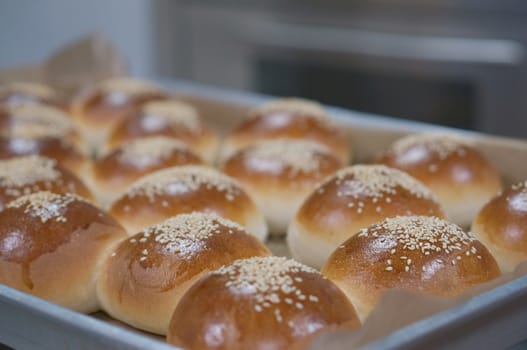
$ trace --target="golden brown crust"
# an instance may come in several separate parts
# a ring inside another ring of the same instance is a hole
[[[331,120],[321,108],[303,107],[307,102],[302,100],[298,101],[294,99],[293,108],[287,99],[271,102],[276,104],[267,109],[265,105],[250,112],[248,118],[232,131],[226,141],[226,148],[232,149],[225,151],[224,157],[228,156],[236,150],[263,140],[286,138],[295,139],[306,139],[321,143],[336,152],[343,161],[347,163],[350,157],[350,143],[344,132],[331,122]]]
[[[214,148],[211,152],[215,154],[218,141],[218,137],[212,129],[208,127],[202,122],[196,109],[192,106],[182,102],[171,100],[164,101],[156,101],[144,104],[141,108],[126,116],[113,130],[108,140],[108,146],[112,148],[123,142],[143,137],[152,136],[165,136],[175,138],[182,141],[208,161],[209,157],[207,153],[211,153],[209,148]]]
[[[110,214],[119,220],[128,230],[130,234],[134,234],[138,229],[161,221],[174,215],[196,211],[216,214],[246,226],[250,232],[263,240],[266,234],[265,224],[260,212],[252,200],[234,180],[212,168],[204,166],[180,166],[157,171],[138,180],[122,195],[114,201],[109,210]]]
[[[345,165],[329,148],[314,142],[302,140],[277,140],[263,141],[238,151],[224,162],[220,170],[239,181],[253,198],[264,214],[271,233],[284,235],[291,220],[304,200],[323,179]]]
[[[48,191],[60,194],[72,193],[77,194],[89,200],[93,200],[92,194],[79,178],[69,171],[61,166],[54,160],[40,156],[33,155],[31,156],[17,157],[0,161],[0,210],[2,210],[8,202],[21,196],[40,191]]]
[[[191,213],[179,215],[159,224],[150,227],[129,239],[122,242],[107,261],[98,283],[98,293],[102,298],[106,311],[118,319],[145,330],[165,335],[171,315],[180,298],[196,279],[205,273],[242,258],[271,255],[269,250],[241,226],[212,214]]]
[[[240,150],[222,164],[221,170],[251,188],[279,193],[292,190],[292,192],[310,190],[327,176],[341,168],[345,165],[339,158],[332,154],[330,149],[311,141],[282,139],[278,140],[263,141]]]
[[[58,161],[61,165],[80,176],[88,160],[83,155],[67,138],[68,137],[52,127],[30,124],[15,125],[9,129],[0,131],[0,159],[6,159],[20,156],[35,155],[41,155]]]
[[[130,113],[146,102],[164,99],[168,97],[160,88],[146,81],[141,81],[129,78],[114,78],[102,82],[93,89],[77,97],[72,106],[73,113],[84,126],[105,128],[106,127],[112,127]]]
[[[443,211],[429,190],[416,180],[398,170],[382,166],[368,165],[356,165],[341,170],[323,182],[306,200],[298,212],[295,219],[305,232],[311,236],[323,238],[337,244],[358,232],[362,228],[388,217],[400,215],[423,215],[444,217]]]
[[[161,169],[177,166],[203,164],[202,160],[182,143],[172,138],[154,136],[139,139],[124,143],[109,153],[93,162],[92,167],[92,176],[95,188],[107,194],[112,193],[114,197],[123,192],[130,185],[141,177]]]
[[[74,123],[73,119],[62,110],[51,106],[35,104],[23,104],[14,106],[0,107],[0,128],[5,133],[6,130],[22,127],[26,125],[36,125],[45,128],[51,128],[55,134],[59,134],[64,136],[81,147],[82,141]]]
[[[33,104],[38,104],[47,105],[63,109],[65,109],[65,104],[54,90],[47,86],[35,83],[19,82],[15,82],[0,87],[0,107],[9,107]]]
[[[465,233],[456,225],[437,218],[421,216],[400,216],[387,219],[362,230],[342,244],[330,257],[321,272],[342,288],[356,307],[362,320],[369,314],[385,290],[392,288],[406,289],[418,293],[444,297],[454,296],[477,284],[488,281],[499,276],[500,272],[495,260],[486,248],[470,234]]]
[[[91,312],[97,309],[95,294],[95,276],[99,262],[111,247],[126,236],[124,230],[117,222],[100,210],[79,197],[70,194],[62,195],[45,192],[38,192],[15,199],[0,214],[0,282],[20,290],[49,300],[58,304],[84,312]]]
[[[501,187],[499,175],[496,169],[473,147],[469,143],[454,136],[438,134],[422,134],[405,137],[393,144],[384,154],[379,157],[378,162],[401,170],[406,172],[422,182],[434,192],[452,219],[462,225],[468,225],[479,208],[491,197],[499,191]],[[472,211],[463,217],[457,218],[456,212],[459,206],[465,206],[474,207]]]
[[[512,186],[490,200],[480,211],[473,222],[472,229],[473,233],[484,243],[495,256],[504,272],[509,272],[520,262],[527,259],[527,182],[521,182]]]
[[[316,271],[292,260],[276,257],[265,257],[240,260],[208,274],[193,286],[185,295],[177,306],[171,321],[167,342],[190,349],[260,349],[264,348],[287,349],[295,342],[325,327],[346,323],[355,328],[361,325],[353,307],[340,290]]]

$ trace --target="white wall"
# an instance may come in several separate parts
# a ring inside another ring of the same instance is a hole
[[[139,75],[151,75],[155,73],[152,34],[153,36],[151,2],[146,0],[5,0],[0,0],[0,68],[33,63],[44,59],[52,52],[70,41],[89,33],[98,32],[109,38],[128,60],[132,73]]]

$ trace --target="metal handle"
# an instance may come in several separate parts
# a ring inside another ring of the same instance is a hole
[[[463,38],[409,35],[395,33],[377,32],[352,28],[334,28],[305,25],[287,24],[274,21],[260,21],[249,22],[248,28],[244,28],[241,34],[245,39],[257,44],[271,47],[335,53],[350,55],[366,55],[390,59],[394,58],[412,60],[439,61],[455,63],[472,63],[485,64],[516,65],[525,58],[525,49],[521,44],[513,40],[495,39]]]

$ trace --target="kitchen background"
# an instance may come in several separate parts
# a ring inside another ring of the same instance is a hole
[[[139,76],[181,78],[214,85],[278,95],[297,95],[352,109],[523,138],[527,137],[527,2],[523,0],[374,0],[248,1],[106,0],[84,1],[62,0],[33,1],[27,0],[3,0],[0,4],[0,68],[29,64],[42,60],[65,44],[86,34],[97,32],[109,38],[127,59],[132,73]]]

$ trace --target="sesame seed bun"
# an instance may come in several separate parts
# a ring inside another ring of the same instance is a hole
[[[79,149],[84,149],[85,145],[80,135],[72,118],[62,110],[51,106],[35,104],[23,104],[0,108],[0,127],[3,131],[15,127],[22,127],[25,125],[35,125],[50,129],[53,129],[53,133],[59,134],[65,137]]]
[[[35,155],[27,156],[17,157],[0,161],[0,210],[4,209],[7,203],[23,195],[41,191],[48,191],[60,194],[72,193],[77,194],[89,200],[93,200],[92,194],[79,178],[69,171],[60,166],[55,160],[40,156]]]
[[[332,121],[322,106],[315,102],[294,98],[288,98],[273,101],[251,110],[246,119],[229,134],[224,141],[221,151],[221,159],[226,159],[240,149],[259,141],[282,138],[311,140],[322,144],[333,150],[346,165],[350,161],[351,147],[347,135],[336,125]]]
[[[85,139],[91,148],[96,149],[105,142],[110,132],[118,123],[124,119],[127,114],[131,113],[141,105],[150,101],[165,99],[169,96],[158,86],[149,82],[137,79],[120,77],[102,81],[91,89],[82,91],[73,101],[71,106],[71,110],[79,125],[84,134]]]
[[[48,86],[36,83],[22,82],[15,82],[0,86],[0,107],[11,107],[25,105],[30,105],[38,104],[64,108],[64,102],[59,97],[56,91]]]
[[[161,169],[177,166],[195,164],[202,164],[201,158],[193,152],[183,143],[175,139],[162,136],[152,136],[129,141],[122,144],[108,153],[92,162],[91,171],[89,175],[91,187],[97,194],[98,200],[104,207],[124,192],[130,185],[141,177]]]
[[[82,179],[85,174],[89,161],[79,149],[69,140],[67,135],[59,128],[35,124],[17,124],[0,131],[0,159],[5,159],[22,156],[33,155],[41,155],[56,160],[61,165],[74,173]]]
[[[355,328],[361,325],[352,305],[338,288],[317,271],[293,260],[277,257],[256,257],[237,261],[210,273],[197,282],[183,297],[175,310],[171,320],[167,338],[169,343],[191,350],[219,348],[224,349],[287,349],[294,343],[325,327],[342,324],[348,324]]]
[[[498,262],[501,269],[504,273],[513,271],[516,266],[527,259],[527,180],[514,185],[497,195],[484,205],[475,218],[472,227],[472,232],[492,253]]]
[[[191,149],[201,156],[207,163],[213,163],[216,157],[219,141],[218,135],[210,128],[205,125],[200,118],[197,110],[191,105],[183,102],[171,100],[157,101],[147,103],[132,113],[128,114],[113,130],[109,137],[107,144],[107,148],[112,148],[125,141],[142,137],[160,135],[175,138],[183,142]]]
[[[315,189],[302,205],[288,228],[287,241],[293,257],[308,265],[320,268],[336,247],[361,229],[386,218],[401,215],[424,215],[442,217],[446,216],[432,193],[423,184],[401,171],[380,165],[355,165],[341,170],[328,178]]]
[[[235,180],[210,167],[189,165],[159,170],[136,181],[110,205],[109,213],[125,226],[130,234],[134,234],[145,227],[162,221],[174,215],[196,211],[217,214],[245,226],[249,232],[261,240],[264,240],[267,234],[267,227],[263,216],[252,199]]]
[[[340,287],[355,306],[361,319],[365,319],[373,309],[385,291],[392,288],[404,289],[421,294],[443,297],[456,296],[473,286],[500,276],[500,271],[495,260],[483,244],[454,224],[438,218],[422,216],[400,216],[382,221],[362,230],[338,247],[323,267],[322,273]]]
[[[114,246],[127,236],[124,229],[112,218],[80,197],[72,194],[56,194],[44,191],[22,196],[7,204],[6,208],[0,212],[0,283],[80,312],[93,312],[99,309],[95,291],[95,281],[100,263]]]
[[[467,141],[453,135],[437,134],[420,134],[406,137],[397,141],[379,158],[378,162],[404,171],[419,180],[434,192],[451,220],[463,227],[469,227],[474,217],[478,211],[489,199],[500,191],[501,187],[499,173],[485,157]]]
[[[221,168],[223,172],[239,181],[252,196],[264,214],[271,234],[285,235],[288,225],[304,200],[313,190],[320,181],[345,165],[331,150],[324,146],[312,141],[282,139],[278,140],[263,141],[238,151],[224,162]]]
[[[270,254],[265,245],[249,234],[242,226],[213,214],[192,213],[178,215],[163,222],[149,227],[121,243],[106,261],[97,284],[97,292],[104,310],[113,317],[140,329],[159,334],[166,334],[171,315],[182,295],[204,274],[239,259],[255,256],[265,256]]]

